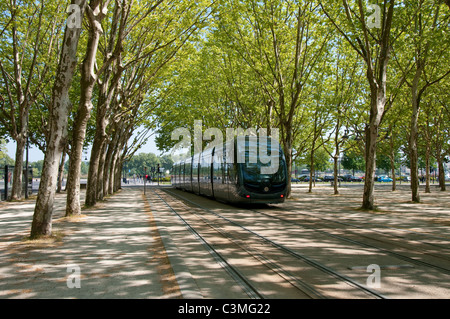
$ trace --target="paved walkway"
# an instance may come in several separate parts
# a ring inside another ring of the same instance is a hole
[[[139,189],[125,188],[122,191],[98,204],[95,209],[83,210],[81,217],[70,219],[63,218],[65,199],[65,195],[58,195],[55,205],[56,209],[53,218],[53,232],[55,238],[44,240],[31,241],[25,239],[29,234],[34,207],[34,200],[11,203],[0,203],[0,298],[180,298],[181,294],[177,284],[149,205]]]

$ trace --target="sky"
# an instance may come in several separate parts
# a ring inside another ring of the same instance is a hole
[[[159,156],[162,153],[156,148],[155,139],[154,141],[155,135],[153,134],[144,146],[136,152],[136,154],[143,153],[153,153]],[[44,158],[44,154],[35,146],[30,145],[29,154],[29,162],[33,162],[45,159]],[[13,159],[15,158],[16,144],[14,140],[10,140],[7,146],[7,151],[9,156]],[[89,160],[90,154],[90,146],[86,155]],[[24,151],[24,160],[26,155]],[[84,161],[85,154],[84,152],[83,157]]]

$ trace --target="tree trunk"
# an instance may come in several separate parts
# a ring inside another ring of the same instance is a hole
[[[99,136],[101,128],[97,124],[96,131],[93,146],[92,144],[91,155],[89,165],[89,169],[87,186],[85,204],[88,206],[92,206],[96,204],[97,198],[97,192],[98,174],[99,164],[102,148],[102,141],[103,137]]]
[[[102,178],[102,174],[99,173],[101,158],[104,154],[103,153],[105,143],[107,138],[106,133],[106,129],[108,124],[107,113],[110,103],[111,97],[113,92],[108,92],[109,80],[112,71],[106,70],[102,83],[99,87],[99,91],[100,91],[97,104],[96,117],[96,128],[93,145],[91,151],[89,170],[88,176],[85,205],[90,206],[96,205],[97,199],[103,198],[103,192],[102,188],[103,184]],[[109,89],[115,90],[114,87]],[[103,62],[107,64],[107,61]]]
[[[392,186],[392,191],[396,191],[396,180],[395,163],[395,155],[394,150],[392,146],[393,142],[391,140],[391,152],[390,156],[391,172],[393,181]]]
[[[335,137],[334,141],[335,145],[335,152],[333,157],[334,185],[333,183],[334,191],[334,195],[339,195],[338,184],[338,177],[339,179],[338,173],[339,175],[338,168],[338,163],[340,155],[340,150],[339,133],[341,125],[340,117],[341,113],[339,106],[338,107],[338,111],[339,117],[337,118],[337,122],[335,130]]]
[[[371,98],[370,121],[368,126],[365,131],[366,138],[365,153],[365,159],[366,165],[364,185],[363,201],[362,208],[365,209],[374,209],[374,192],[375,180],[376,158],[376,152],[378,132],[382,116],[383,116],[386,99],[385,84],[385,80],[380,89],[376,83],[372,83],[371,88]],[[386,76],[386,72],[384,72],[384,76]]]
[[[338,185],[338,177],[339,179],[338,172],[338,165],[339,155],[335,155],[334,158],[334,168],[333,166],[334,172],[334,194],[337,195],[339,194]],[[337,147],[337,153],[335,154],[339,154],[339,151]]]
[[[436,158],[438,159],[439,175],[439,182],[440,190],[442,191],[446,191],[445,178],[444,164],[444,160],[440,155]]]
[[[366,136],[365,159],[366,164],[363,200],[362,209],[374,209],[374,190],[375,180],[376,158],[376,141],[378,133],[378,125],[372,122],[366,130]]]
[[[104,191],[104,195],[111,194],[112,194],[113,190],[113,180],[114,180],[112,172],[114,171],[112,167],[113,167],[113,163],[114,151],[116,144],[117,138],[116,140],[116,135],[114,134],[109,143],[107,148],[106,159],[104,167],[104,188],[103,186]]]
[[[315,182],[315,178],[314,169],[315,171],[314,165],[315,141],[313,141],[313,143],[310,156],[310,174],[309,187],[308,192],[312,194],[313,177]]]
[[[431,193],[430,184],[430,153],[429,148],[427,145],[426,152],[426,160],[425,158],[426,165],[426,180],[425,193]]]
[[[23,158],[26,141],[26,134],[20,134],[16,139],[16,144],[15,163],[13,175],[13,180],[11,196],[11,200],[18,200],[22,199],[22,193],[23,185],[22,187],[23,177],[23,170],[24,162]]]
[[[418,86],[420,77],[423,69],[419,60],[417,68],[413,81],[411,88],[412,110],[410,129],[410,135],[409,148],[410,146],[411,181],[412,201],[416,203],[420,203],[419,188],[418,165],[418,151],[417,147],[418,131],[418,121],[420,110],[420,98],[418,94]]]
[[[115,174],[117,161],[117,151],[114,151],[111,161],[111,163],[109,173],[108,193],[109,194],[111,195],[112,194],[116,191]]]
[[[123,163],[121,160],[121,156],[118,154],[116,162],[116,165],[114,166],[115,170],[114,175],[114,192],[116,192],[121,189],[121,175]]]
[[[70,29],[66,27],[58,69],[56,75],[52,93],[52,107],[50,111],[49,122],[49,134],[40,183],[32,223],[30,237],[35,238],[47,235],[51,235],[53,206],[56,189],[57,172],[65,139],[67,135],[68,116],[71,109],[71,105],[69,97],[69,91],[74,73],[77,63],[77,52],[78,42],[81,32],[81,28],[72,28]],[[85,8],[85,0],[73,0],[72,4],[79,5],[81,18],[83,17]]]
[[[57,193],[61,193],[62,187],[62,183],[64,176],[64,168],[65,160],[67,152],[66,153],[66,148],[65,146],[62,154],[61,161],[59,167],[58,173],[57,188]]]
[[[87,46],[85,57],[81,69],[81,92],[79,108],[75,119],[72,144],[71,158],[69,168],[69,177],[67,187],[67,193],[66,216],[81,214],[80,197],[80,179],[82,155],[83,146],[86,133],[86,127],[91,115],[93,90],[98,76],[95,72],[96,54],[97,54],[99,41],[102,31],[101,21],[106,13],[106,8],[101,8],[99,2],[94,2],[95,7],[87,9],[92,11],[88,16],[90,20],[89,36]]]
[[[99,94],[97,103],[96,122],[96,131],[93,146],[91,152],[91,158],[90,162],[85,204],[89,206],[95,205],[98,199],[103,199],[104,192],[103,189],[103,167],[105,155],[104,152],[107,138],[106,129],[109,123],[108,113],[115,90],[119,83],[123,69],[120,63],[120,52],[123,50],[122,45],[122,39],[124,35],[125,29],[122,24],[119,29],[119,23],[126,23],[127,11],[127,5],[123,6],[117,2],[114,10],[107,48],[103,60],[103,68],[107,65],[102,80],[99,86]],[[109,57],[114,55],[118,55],[115,72],[111,66],[112,61]],[[114,42],[117,37],[117,43]]]
[[[103,142],[101,154],[99,164],[98,172],[97,193],[97,200],[103,200],[103,199],[106,194],[106,193],[104,189],[104,180],[106,177],[103,173],[106,160],[107,145],[106,138],[104,142]]]
[[[410,150],[410,161],[411,179],[411,183],[412,201],[418,203],[420,202],[419,187],[418,164],[417,140],[417,133],[417,119],[414,119],[415,115],[412,118],[411,128],[410,145],[409,144]]]
[[[113,136],[113,143],[110,145],[111,149],[111,162],[109,170],[109,177],[108,194],[112,194],[118,190],[116,178],[116,168],[119,164],[118,163],[119,158],[120,150],[122,146],[121,141],[121,133],[123,129],[122,129],[118,123],[115,124],[116,127],[115,132]]]
[[[90,110],[85,106],[83,110],[79,109],[77,116],[74,123],[72,144],[71,151],[67,184],[67,193],[66,212],[65,216],[79,215],[81,214],[80,193],[81,166],[82,158],[83,146],[86,133],[86,126],[89,119]]]
[[[391,160],[391,172],[393,181],[392,186],[392,191],[396,191],[396,178],[395,165],[395,161]]]
[[[121,139],[122,141],[122,137],[120,133],[123,133],[121,128],[119,128],[120,132],[115,134],[120,134],[117,138],[117,142],[114,147],[113,151],[112,162],[110,170],[110,179],[109,194],[113,194],[114,193],[120,189],[120,174],[121,170],[120,155],[121,150],[123,145]]]
[[[287,191],[286,198],[290,198],[291,194],[291,184],[292,164],[292,145],[290,141],[284,141],[284,153],[286,162],[287,174]]]
[[[90,206],[95,205],[96,201],[103,199],[105,192],[103,186],[103,168],[105,161],[107,141],[107,134],[106,132],[109,121],[107,113],[110,108],[111,99],[113,95],[113,92],[105,92],[108,86],[105,85],[100,87],[102,93],[99,98],[99,102],[97,106],[96,123],[96,132],[93,145],[91,152],[91,156],[86,196],[86,205]],[[115,90],[115,87],[118,83],[118,76],[115,76],[113,80],[113,84],[110,90]],[[119,69],[118,74],[122,74]]]

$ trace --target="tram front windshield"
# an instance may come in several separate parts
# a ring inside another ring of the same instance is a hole
[[[248,148],[245,151],[245,163],[241,164],[243,175],[244,182],[251,183],[258,183],[263,181],[268,180],[274,184],[277,184],[285,182],[285,162],[283,154],[280,148],[279,151],[279,158],[272,163],[273,159],[270,155],[271,153],[271,147],[269,144],[267,147],[267,153],[269,157],[267,157],[271,160],[267,163],[261,163],[259,156],[259,149],[256,164],[255,161],[255,154],[249,151]],[[272,174],[263,174],[263,167],[270,168],[272,164],[277,166],[272,166],[274,173]],[[279,147],[278,143],[276,147]]]

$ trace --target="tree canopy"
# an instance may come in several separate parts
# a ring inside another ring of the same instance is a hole
[[[99,0],[43,1],[9,0],[0,4],[3,15],[0,19],[0,136],[15,140],[17,144],[15,166],[22,167],[24,145],[27,139],[45,152],[40,190],[35,211],[35,222],[48,227],[34,228],[37,236],[51,231],[52,191],[60,167],[70,158],[67,214],[80,214],[79,184],[83,148],[91,147],[86,205],[92,205],[120,188],[120,174],[126,162],[132,170],[138,165],[154,165],[156,160],[137,153],[152,131],[157,131],[156,143],[159,149],[168,152],[176,143],[170,134],[180,126],[193,131],[195,121],[201,120],[204,128],[217,128],[223,132],[228,128],[278,129],[289,173],[295,160],[300,158],[312,169],[326,167],[327,157],[333,160],[336,176],[338,159],[345,153],[343,164],[366,170],[362,207],[372,209],[374,204],[374,171],[381,166],[395,175],[400,159],[411,167],[413,201],[420,201],[417,188],[418,164],[422,159],[428,171],[434,162],[440,171],[441,189],[445,189],[445,164],[450,155],[449,137],[450,45],[449,31],[450,9],[447,2],[427,0],[378,0],[370,4],[366,1],[290,0],[219,0],[173,1]],[[13,193],[19,199],[22,190],[19,186]],[[169,170],[171,161],[160,163]]]

